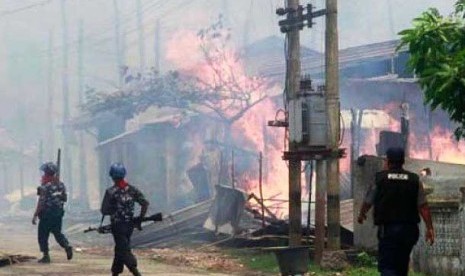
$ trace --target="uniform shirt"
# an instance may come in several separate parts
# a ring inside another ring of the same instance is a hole
[[[47,182],[38,187],[39,202],[40,210],[40,215],[58,215],[63,213],[64,204],[67,200],[67,197],[65,185],[61,182]]]
[[[101,212],[105,215],[110,215],[112,222],[131,222],[134,216],[135,203],[137,202],[141,205],[147,205],[148,203],[143,194],[135,187],[131,185],[127,185],[125,188],[121,188],[115,185],[107,189],[103,200],[102,205]]]
[[[373,205],[374,203],[377,190],[377,187],[375,182],[373,182],[369,187],[366,193],[365,197],[364,202],[368,204]],[[420,206],[426,203],[427,203],[426,198],[426,194],[425,194],[423,186],[421,182],[420,183],[418,192],[417,205]]]

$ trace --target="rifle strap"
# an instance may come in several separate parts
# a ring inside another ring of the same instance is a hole
[[[105,217],[105,215],[102,215],[100,225],[101,228],[103,226],[103,222]]]

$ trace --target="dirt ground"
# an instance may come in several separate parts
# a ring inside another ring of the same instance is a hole
[[[50,239],[52,263],[47,265],[37,263],[36,259],[26,262],[8,266],[0,267],[0,275],[46,275],[50,276],[73,275],[109,275],[112,258],[112,248],[110,244],[104,245],[94,244],[73,239],[72,234],[71,237],[75,250],[73,260],[67,261],[64,251],[58,246],[52,236]],[[211,255],[203,258],[198,256],[190,257],[182,253],[178,254],[172,251],[160,251],[148,249],[150,250],[136,250],[135,253],[138,258],[140,270],[143,275],[171,275],[175,276],[196,275],[224,276],[233,274],[240,275],[247,275],[233,270],[234,264],[224,260],[220,257]],[[11,255],[20,254],[35,257],[40,257],[37,241],[37,228],[26,218],[19,218],[12,220],[0,219],[0,253]],[[212,260],[213,264],[206,262],[205,269],[197,267],[191,264],[199,262],[199,258]],[[223,273],[213,273],[206,270],[212,268]],[[130,275],[127,270],[121,275]]]

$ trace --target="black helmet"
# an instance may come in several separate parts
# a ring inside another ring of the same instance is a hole
[[[114,179],[120,179],[124,178],[126,174],[126,170],[123,164],[121,163],[115,163],[111,165],[109,172],[109,176]]]
[[[47,175],[55,175],[58,171],[58,167],[52,162],[46,162],[40,166],[40,170],[44,172]]]
[[[397,147],[390,147],[386,152],[386,156],[388,161],[394,163],[399,163],[403,164],[405,161],[405,152],[403,148]]]

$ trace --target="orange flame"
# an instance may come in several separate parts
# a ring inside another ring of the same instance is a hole
[[[272,129],[267,126],[267,121],[275,118],[278,107],[271,99],[266,98],[251,108],[237,121],[232,126],[232,136],[237,146],[255,153],[252,158],[248,157],[247,167],[241,169],[238,163],[237,172],[238,187],[245,189],[247,192],[259,195],[259,165],[258,160],[259,152],[263,152],[263,188],[264,198],[278,197],[282,199],[288,199],[288,170],[286,164],[282,159],[284,139],[284,129]],[[184,73],[190,74],[198,79],[200,88],[224,88],[224,84],[231,85],[227,88],[238,93],[248,92],[251,97],[249,101],[253,102],[263,97],[267,89],[266,80],[248,76],[244,67],[235,50],[228,48],[221,52],[215,52],[209,53],[211,59],[207,59],[202,51],[202,41],[195,33],[184,30],[174,34],[168,44],[167,59]],[[276,211],[280,210],[286,213],[287,204],[270,208]],[[241,162],[241,158],[237,157],[236,163]],[[269,207],[275,203],[268,202]],[[237,108],[229,112],[237,112]]]

